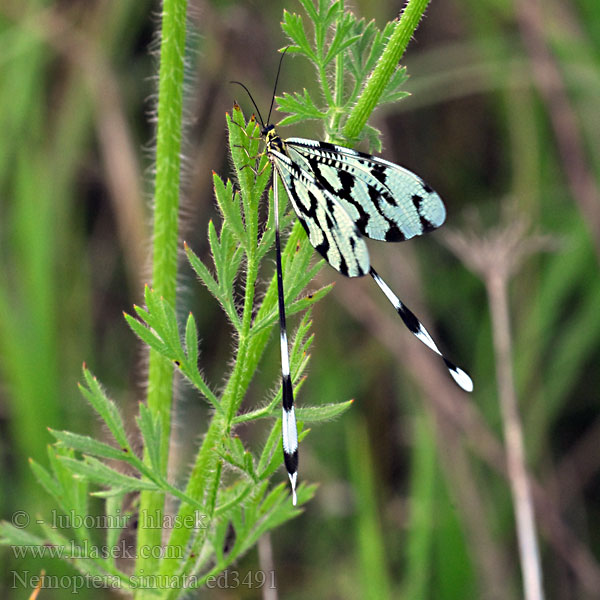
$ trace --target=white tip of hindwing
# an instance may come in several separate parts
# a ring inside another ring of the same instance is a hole
[[[289,474],[288,473],[291,484],[292,494],[292,502],[293,506],[296,506],[297,504],[296,486],[297,482],[297,472],[293,474]]]
[[[464,391],[468,392],[472,392],[474,388],[473,382],[470,376],[464,371],[458,367],[454,367],[453,369],[449,369],[450,374],[454,380]]]

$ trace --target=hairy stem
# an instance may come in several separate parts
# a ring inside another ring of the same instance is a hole
[[[429,0],[408,0],[404,10],[385,49],[367,82],[344,128],[344,136],[348,141],[356,140],[376,106],[387,85],[395,71],[402,56],[427,7]]]
[[[187,0],[163,0],[158,99],[158,118],[157,133],[152,282],[153,288],[171,305],[175,304],[177,257],[181,138],[182,132],[182,107]],[[172,365],[155,351],[151,351],[149,359],[148,390],[147,403],[152,413],[160,416],[162,425],[161,440],[161,472],[166,476],[169,444],[173,370]],[[140,501],[141,524],[146,514],[161,518],[164,507],[164,493],[143,492]],[[162,527],[147,528],[142,526],[138,530],[137,550],[160,547],[162,540]],[[136,572],[142,576],[157,572],[159,559],[151,557],[143,558],[148,552],[137,552]],[[145,594],[141,590],[135,597],[143,598]],[[146,451],[143,459],[148,460]]]

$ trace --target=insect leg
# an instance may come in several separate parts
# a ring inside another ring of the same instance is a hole
[[[444,356],[428,332],[423,325],[418,319],[402,302],[392,291],[386,283],[381,278],[371,266],[370,274],[396,310],[406,326],[418,339],[441,357],[455,382],[465,391],[470,392],[473,390],[473,383],[469,375],[463,370],[455,365]]]
[[[273,175],[273,183],[275,230],[276,262],[280,327],[280,342],[282,385],[282,433],[284,460],[291,484],[293,505],[296,505],[296,491],[298,464],[298,450],[297,427],[294,406],[293,390],[290,373],[289,354],[286,326],[286,320],[283,283],[279,221],[278,193],[277,176],[274,168]]]

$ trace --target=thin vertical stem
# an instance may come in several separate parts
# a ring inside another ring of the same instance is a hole
[[[262,600],[278,600],[278,593],[276,584],[274,582],[274,576],[275,570],[271,537],[269,533],[265,533],[258,541],[258,554],[260,567],[265,577],[266,584],[262,588]]]
[[[152,286],[169,303],[174,306],[176,285],[180,172],[184,62],[186,31],[187,0],[163,0],[158,97],[158,108],[153,236]],[[161,471],[166,477],[170,431],[170,417],[172,398],[173,365],[155,351],[150,351],[149,363],[147,403],[153,415],[159,415],[162,428],[161,437]],[[162,529],[161,524],[164,507],[164,493],[142,492],[140,503],[140,527],[138,531],[136,571],[140,575],[149,575],[158,571],[159,559],[154,552],[147,551],[161,546],[162,540]],[[149,517],[156,521],[153,525],[145,524]],[[141,598],[146,594],[141,591],[136,595]]]
[[[489,274],[486,280],[486,285],[491,312],[496,363],[498,390],[502,414],[508,472],[514,506],[525,600],[542,600],[544,596],[542,584],[542,577],[532,498],[525,465],[525,455],[522,428],[518,411],[513,375],[510,325],[507,292],[507,279],[503,274],[496,271]]]

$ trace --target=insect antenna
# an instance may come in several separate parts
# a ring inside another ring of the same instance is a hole
[[[287,46],[283,51],[280,59],[278,68],[275,80],[273,91],[272,98],[267,120],[267,125],[269,124],[272,111],[274,105],[274,101],[279,77],[281,70],[283,60],[286,53],[290,46]]]
[[[228,83],[235,84],[236,84],[240,86],[246,91],[256,110],[261,123],[263,129],[265,128],[265,124],[259,109],[250,92],[248,88],[242,83],[238,81],[233,80]]]

